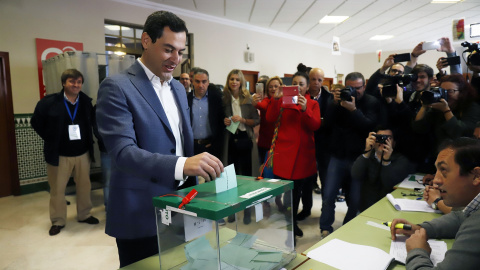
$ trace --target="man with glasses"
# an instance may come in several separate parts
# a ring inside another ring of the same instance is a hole
[[[363,75],[357,71],[346,75],[345,84],[349,88],[339,91],[334,91],[333,96],[333,101],[329,103],[326,114],[328,117],[324,119],[326,128],[331,128],[331,136],[329,136],[329,143],[331,156],[324,183],[322,205],[322,213],[320,219],[320,226],[322,237],[325,237],[333,231],[332,225],[335,219],[335,206],[336,196],[340,187],[345,188],[346,200],[349,209],[344,220],[344,224],[355,217],[357,215],[360,198],[360,191],[361,183],[352,179],[350,171],[355,160],[364,150],[364,139],[373,128],[381,123],[381,118],[384,114],[379,100],[372,96],[365,93],[365,81]],[[341,99],[340,91],[351,91],[351,101]]]
[[[366,93],[374,96],[380,99],[382,98],[378,84],[379,85],[384,77],[385,73],[390,76],[404,75],[404,65],[400,63],[394,63],[394,56],[397,54],[391,54],[385,59],[383,66],[374,73],[369,79],[366,86]]]
[[[191,88],[190,86],[191,84],[190,77],[189,73],[182,73],[179,80],[180,82],[184,87],[186,91],[186,93],[190,93],[191,92]]]
[[[364,153],[357,158],[353,164],[351,172],[353,178],[362,183],[360,205],[359,210],[362,211],[368,208],[392,191],[394,186],[400,182],[411,173],[415,172],[413,164],[403,155],[394,150],[395,145],[394,132],[390,129],[378,125],[374,132],[370,132],[366,140]]]

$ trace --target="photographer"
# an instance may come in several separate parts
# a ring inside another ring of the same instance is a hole
[[[449,75],[442,77],[440,88],[433,92],[425,92],[422,96],[422,107],[418,112],[412,126],[413,130],[420,133],[433,133],[435,146],[437,146],[446,139],[454,139],[463,136],[472,136],[476,124],[480,119],[480,105],[474,102],[476,95],[475,91],[466,81],[462,75]],[[427,101],[426,97],[431,95],[436,98]]]
[[[357,72],[354,72],[347,75],[345,80],[347,88],[339,91],[334,91],[334,97],[333,101],[329,103],[326,114],[328,117],[324,119],[326,127],[331,128],[331,134],[329,143],[331,156],[323,189],[322,210],[320,220],[321,236],[325,237],[334,230],[332,226],[335,218],[335,206],[336,196],[340,187],[345,188],[348,211],[344,220],[344,224],[356,216],[360,197],[360,183],[353,181],[350,171],[354,161],[363,151],[363,140],[372,129],[381,122],[381,118],[385,115],[382,110],[380,102],[374,97],[365,93],[365,81],[363,75]]]
[[[353,178],[362,183],[360,205],[359,210],[362,211],[366,209],[388,194],[396,184],[400,183],[409,174],[414,172],[414,164],[409,161],[406,157],[396,151],[394,152],[395,143],[393,130],[379,126],[375,132],[370,132],[366,140],[364,153],[357,158],[352,167],[351,173]]]
[[[371,76],[368,81],[366,85],[366,93],[367,93],[382,100],[382,96],[379,89],[379,85],[383,80],[385,72],[388,70],[387,74],[390,76],[403,75],[404,73],[404,65],[400,63],[395,63],[394,58],[396,54],[390,54],[385,60],[383,66],[379,69],[373,74]]]

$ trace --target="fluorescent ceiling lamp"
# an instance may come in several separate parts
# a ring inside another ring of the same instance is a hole
[[[118,25],[106,25],[103,27],[107,28],[107,29],[112,31],[116,31],[120,30],[120,26]]]
[[[348,19],[350,17],[348,16],[331,16],[325,15],[319,22],[319,23],[324,24],[333,24],[340,23]]]
[[[463,1],[461,0],[432,0],[431,4],[432,3],[455,3]]]
[[[385,40],[390,39],[394,37],[393,35],[376,35],[372,37],[371,36],[370,40]]]

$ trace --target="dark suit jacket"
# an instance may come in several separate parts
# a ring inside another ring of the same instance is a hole
[[[221,156],[222,151],[224,130],[225,129],[224,120],[225,117],[222,99],[222,93],[217,87],[210,83],[207,90],[208,96],[208,116],[209,122],[212,132],[212,154],[221,160]],[[193,112],[192,107],[194,94],[192,93],[195,91],[190,91],[187,95],[188,104],[190,108],[190,116],[192,122],[193,120]]]
[[[113,237],[123,239],[130,239],[155,236],[157,233],[155,215],[152,198],[156,196],[163,195],[176,190],[179,182],[175,180],[175,168],[177,160],[175,139],[163,107],[143,69],[137,61],[124,72],[105,79],[100,86],[98,95],[96,116],[99,132],[103,139],[108,152],[112,159],[112,168],[106,227],[106,233]],[[190,122],[190,110],[188,106],[184,86],[172,78],[170,86],[180,114],[184,153],[186,157],[193,156],[193,137]],[[188,177],[196,184],[196,178]]]
[[[65,125],[65,119],[66,117],[64,99],[64,90],[60,91],[60,92],[48,95],[38,102],[31,120],[31,125],[37,133],[44,141],[44,158],[47,163],[54,166],[58,166],[59,162],[59,151],[62,131],[67,128]],[[94,161],[93,148],[92,122],[93,114],[93,107],[91,101],[92,99],[82,92],[79,92],[79,105],[83,104],[79,107],[84,109],[78,112],[83,114],[86,120],[87,126],[88,127],[85,131],[81,127],[82,135],[82,139],[85,139],[88,145],[89,154],[92,161]]]

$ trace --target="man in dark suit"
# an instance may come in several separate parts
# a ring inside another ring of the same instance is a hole
[[[143,52],[141,57],[126,71],[103,80],[98,95],[96,114],[99,132],[112,159],[112,167],[109,200],[106,225],[106,234],[116,238],[121,267],[125,266],[158,253],[158,247],[155,214],[152,202],[153,197],[166,194],[178,188],[196,184],[196,175],[210,180],[220,176],[223,166],[219,159],[208,153],[193,156],[193,136],[190,124],[190,110],[188,106],[185,89],[180,83],[172,78],[172,73],[181,60],[185,48],[187,29],[183,20],[172,13],[158,10],[147,18],[141,38]]]
[[[207,152],[215,156],[221,160],[222,147],[223,143],[224,125],[223,120],[225,119],[221,91],[214,85],[209,83],[209,72],[203,69],[198,69],[194,72],[193,79],[194,90],[187,94],[188,103],[190,110],[194,141],[194,154],[198,154],[203,152]]]

